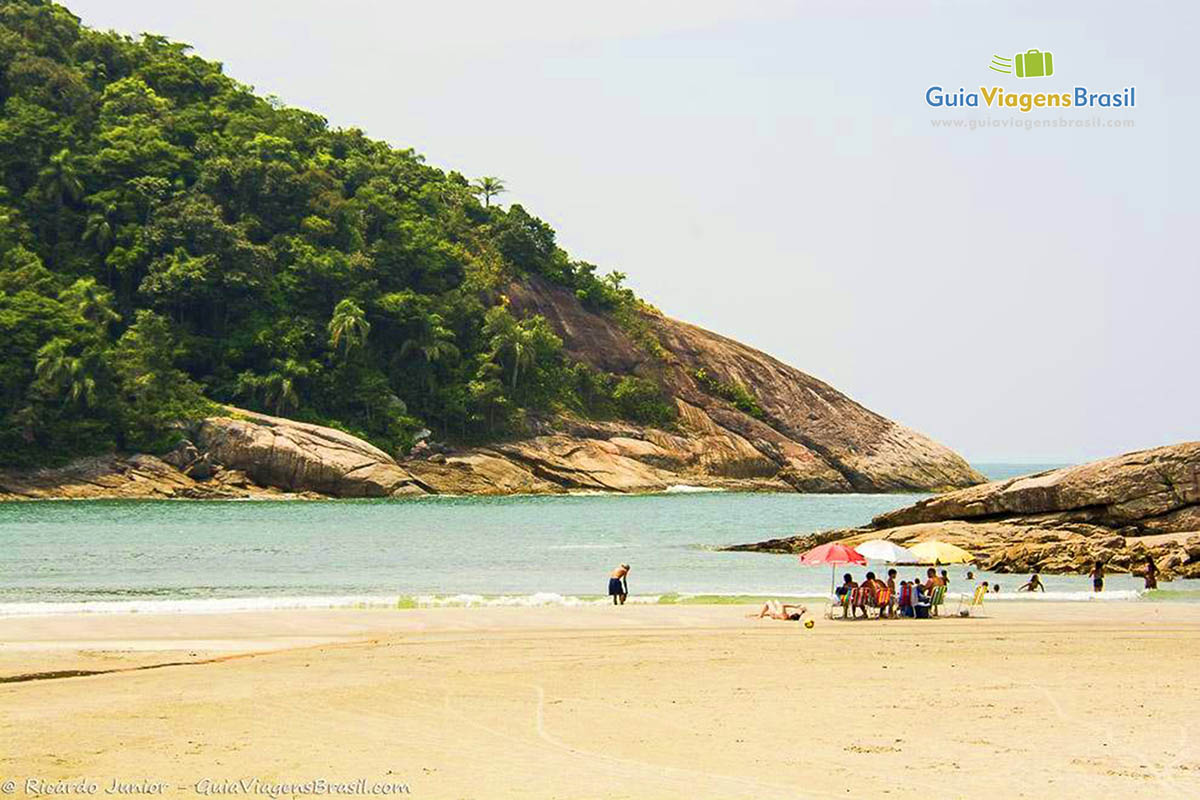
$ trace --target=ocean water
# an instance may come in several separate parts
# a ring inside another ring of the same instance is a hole
[[[628,584],[636,602],[717,602],[768,596],[819,597],[829,593],[830,569],[799,566],[794,556],[719,552],[717,546],[865,523],[876,514],[914,502],[922,495],[800,495],[678,491],[655,495],[524,496],[497,498],[460,497],[322,502],[286,501],[56,501],[0,504],[0,615],[62,612],[219,611],[272,607],[385,606],[501,604],[522,605],[604,602],[608,572],[621,561],[633,565]],[[1085,577],[1047,576],[1045,600],[1092,600],[1089,581]],[[1142,596],[1140,579],[1112,575],[1102,600],[1136,600]],[[1023,576],[977,574],[977,578],[1001,582],[1002,592],[995,599],[1013,599]],[[1200,591],[1200,580],[1167,584],[1175,599]],[[951,589],[966,588],[964,567],[950,567]],[[901,576],[919,571],[902,567]]]

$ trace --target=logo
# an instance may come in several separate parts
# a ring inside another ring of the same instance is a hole
[[[997,55],[993,55],[989,68],[994,71],[1009,74],[1015,74],[1019,78],[1048,77],[1054,74],[1053,53],[1040,51],[1036,49],[1031,49],[1023,53],[1018,53],[1012,58]]]
[[[1130,86],[1094,91],[1089,87],[1077,84],[1068,86],[1038,86],[1038,91],[1010,90],[1003,86],[979,86],[976,90],[968,89],[956,80],[952,83],[929,86],[925,93],[925,101],[929,107],[942,109],[971,108],[1011,109],[1023,114],[1051,110],[1061,112],[1068,109],[1093,109],[1132,108],[1136,106],[1136,87]],[[1030,49],[1010,57],[993,55],[988,67],[991,71],[1013,76],[1019,79],[1036,78],[1050,78],[1055,75],[1055,61],[1052,52],[1036,49]],[[943,88],[957,84],[959,88]]]

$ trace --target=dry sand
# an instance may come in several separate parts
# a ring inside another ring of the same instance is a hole
[[[866,796],[1159,798],[1200,796],[1200,605],[1144,603],[1007,603],[988,608],[988,619],[843,623],[820,620],[812,631],[793,623],[748,620],[736,606],[643,606],[578,608],[297,611],[204,615],[0,619],[0,676],[73,670],[117,670],[102,674],[0,683],[0,775],[23,797],[26,779],[93,779],[102,795],[113,779],[166,781],[168,794],[196,794],[197,782],[260,778],[260,782],[321,780],[405,783],[414,798],[857,798]]]

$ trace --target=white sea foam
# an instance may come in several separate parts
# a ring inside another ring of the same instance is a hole
[[[681,484],[676,484],[668,487],[665,491],[666,494],[703,493],[720,492],[727,491],[719,487],[709,487]]]
[[[607,597],[583,597],[547,592],[539,592],[529,595],[511,595],[489,596],[471,594],[439,595],[418,595],[413,599],[418,607],[494,607],[500,606],[519,607],[600,605],[611,602]],[[659,603],[660,595],[629,595],[627,602],[633,604],[654,604]]]
[[[547,592],[536,592],[531,594],[486,595],[465,593],[450,594],[394,595],[281,596],[190,599],[105,600],[68,602],[16,602],[0,603],[0,617],[31,616],[51,616],[75,614],[210,614],[298,609],[436,607],[530,607],[603,605],[612,601],[603,595],[582,596]],[[1001,592],[988,594],[986,602],[1125,602],[1142,600],[1146,593],[1142,590],[1114,590],[1098,593],[1083,590],[1036,593]],[[784,599],[824,600],[821,592],[783,592],[767,589],[748,589],[740,591],[684,592],[673,593],[670,597],[686,600],[698,597],[774,597]],[[665,596],[660,594],[630,595],[627,602],[631,604],[658,604]],[[945,602],[954,605],[970,597],[952,591]]]
[[[987,595],[987,602],[1002,601],[1066,602],[1102,602],[1133,601],[1140,600],[1145,594],[1144,590],[1129,589],[1131,590],[1110,590],[1097,593],[1089,590],[1071,591],[1023,592],[992,592]]]
[[[360,607],[392,607],[402,600],[403,596],[364,595],[360,596],[299,596],[137,600],[58,602],[22,602],[0,603],[0,616],[41,616],[75,614],[202,614],[297,609]]]
[[[212,614],[279,610],[355,608],[438,607],[510,607],[577,606],[609,603],[609,598],[601,596],[584,597],[547,592],[488,596],[475,594],[431,595],[377,595],[257,597],[58,602],[20,602],[0,603],[0,617],[32,616],[142,614]],[[631,595],[627,602],[635,604],[653,604],[659,602],[660,595]]]
[[[554,550],[589,550],[612,549],[625,549],[637,546],[632,544],[623,542],[615,542],[611,543],[583,543],[550,545],[547,549]]]

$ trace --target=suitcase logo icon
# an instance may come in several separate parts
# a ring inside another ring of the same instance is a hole
[[[1054,70],[1052,53],[1031,49],[1023,53],[1018,53],[1012,58],[994,55],[990,64],[990,69],[1001,73],[1014,74],[1019,78],[1046,77],[1053,75]]]

